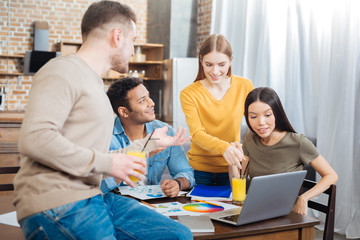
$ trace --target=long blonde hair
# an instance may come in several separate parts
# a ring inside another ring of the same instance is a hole
[[[226,38],[223,35],[213,34],[209,36],[208,36],[202,44],[201,44],[199,52],[198,61],[199,65],[198,72],[197,76],[194,82],[201,80],[205,78],[205,75],[204,70],[201,63],[202,63],[203,57],[207,54],[213,51],[216,51],[222,53],[226,55],[231,59],[232,57],[232,49],[230,44]],[[231,65],[230,67],[227,74],[228,78],[232,74]]]

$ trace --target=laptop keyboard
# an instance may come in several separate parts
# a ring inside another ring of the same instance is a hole
[[[220,217],[220,219],[227,220],[228,221],[237,222],[238,218],[240,215],[241,214],[234,214],[236,215],[232,215],[224,217]]]

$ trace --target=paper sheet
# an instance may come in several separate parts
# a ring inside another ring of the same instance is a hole
[[[19,227],[21,226],[18,224],[16,212],[15,210],[14,212],[12,212],[0,215],[0,223],[14,226]]]
[[[147,185],[143,186],[138,186],[134,188],[132,188],[129,186],[120,186],[119,189],[122,195],[129,195],[138,199],[143,200],[153,199],[167,197],[165,193],[161,189],[160,185]],[[184,194],[187,192],[181,191],[180,191],[178,195],[179,196]]]
[[[183,204],[179,202],[169,202],[165,203],[155,204],[150,204],[156,207],[155,208],[141,203],[142,205],[154,210],[163,215],[168,216],[179,216],[184,215],[195,216],[199,216],[204,214],[208,214],[210,212],[203,212],[205,213],[189,211],[184,209],[184,206],[193,204],[197,204],[199,202],[195,202]],[[218,205],[223,207],[224,209],[222,210],[227,210],[236,208],[240,208],[238,206],[226,203],[214,201],[208,201],[210,202]]]

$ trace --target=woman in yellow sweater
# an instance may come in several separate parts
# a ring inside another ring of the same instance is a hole
[[[195,180],[197,184],[214,185],[229,185],[228,165],[240,167],[240,163],[244,157],[243,152],[230,144],[232,141],[240,141],[240,129],[242,117],[244,114],[244,103],[247,95],[254,87],[250,80],[238,76],[232,75],[231,69],[232,59],[232,49],[230,44],[224,36],[213,34],[206,39],[202,44],[199,51],[199,67],[198,74],[195,81],[187,87],[181,91],[180,96],[181,103],[192,138],[191,143],[191,148],[188,153],[189,162],[195,171]]]

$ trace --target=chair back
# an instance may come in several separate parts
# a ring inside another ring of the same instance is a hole
[[[309,208],[317,210],[326,214],[324,232],[323,236],[323,240],[328,240],[333,239],[334,235],[334,228],[335,212],[336,190],[336,185],[331,185],[327,190],[322,193],[328,195],[328,199],[327,204],[324,204],[310,200],[309,202],[308,200],[308,206]],[[313,187],[317,184],[316,182],[306,179],[305,179],[302,186],[303,190],[307,191],[307,190],[312,188]]]
[[[20,167],[16,166],[14,167],[0,167],[0,171],[1,179],[5,179],[5,180],[9,178],[12,180],[13,176],[10,176],[17,173]],[[13,191],[14,189],[14,187],[12,183],[4,183],[1,180],[0,185],[0,191]]]

